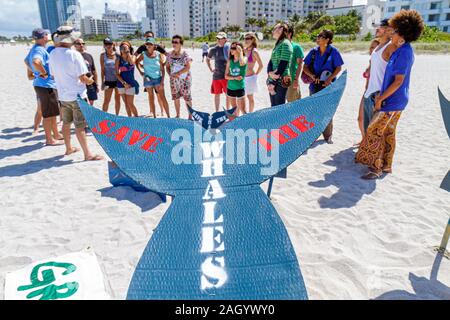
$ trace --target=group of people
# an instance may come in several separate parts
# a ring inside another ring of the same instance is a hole
[[[140,92],[140,85],[135,76],[136,68],[142,77],[144,90],[148,96],[150,116],[157,118],[156,100],[163,116],[172,117],[165,91],[165,78],[169,77],[171,95],[175,105],[176,118],[180,118],[182,98],[187,106],[192,107],[192,76],[191,72],[192,58],[183,48],[184,40],[182,36],[176,35],[172,37],[172,51],[167,51],[161,44],[157,44],[153,32],[145,32],[145,43],[135,51],[130,41],[121,41],[117,52],[115,42],[108,38],[104,40],[104,51],[100,57],[101,72],[99,76],[92,56],[88,53],[81,35],[64,25],[52,37],[55,47],[46,47],[50,32],[37,28],[33,33],[35,44],[25,60],[37,94],[38,110],[35,121],[38,127],[42,115],[47,145],[59,145],[64,138],[68,155],[80,150],[70,144],[70,125],[75,124],[77,137],[84,152],[86,160],[99,160],[103,158],[91,153],[87,145],[85,133],[86,123],[77,103],[77,97],[83,98],[93,105],[100,90],[104,91],[103,111],[107,112],[113,96],[115,101],[115,113],[119,115],[122,99],[129,117],[139,117],[138,111],[134,103],[134,96]],[[413,10],[402,10],[389,20],[383,20],[376,30],[376,38],[371,44],[371,59],[370,66],[363,75],[366,80],[366,91],[361,101],[358,121],[363,138],[356,156],[356,161],[368,166],[370,170],[363,179],[379,179],[383,173],[391,173],[395,142],[396,126],[402,112],[408,103],[408,92],[411,69],[414,62],[414,54],[410,43],[418,39],[423,31],[424,25],[420,14]],[[301,46],[293,41],[294,28],[285,23],[278,23],[273,30],[273,37],[276,43],[267,66],[267,77],[266,84],[272,107],[301,99],[300,82],[309,83],[309,94],[313,95],[332,84],[343,69],[344,62],[338,49],[333,46],[333,32],[323,29],[316,38],[317,45],[305,56]],[[202,59],[212,74],[211,93],[214,97],[215,111],[220,111],[222,94],[226,96],[226,109],[235,108],[238,116],[255,110],[255,94],[259,91],[258,78],[265,68],[258,49],[258,39],[255,33],[249,32],[244,35],[244,43],[237,41],[229,43],[225,32],[218,32],[217,43],[212,49],[207,42],[202,47]],[[332,120],[323,133],[326,142],[332,145],[333,125]],[[59,135],[56,117],[61,114],[63,136]]]

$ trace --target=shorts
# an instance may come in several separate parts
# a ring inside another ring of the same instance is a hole
[[[246,93],[245,89],[234,90],[228,89],[227,91],[227,95],[230,97],[234,98],[238,98],[239,99],[245,97]]]
[[[106,90],[106,88],[113,89],[117,88],[117,81],[105,81],[104,84]]]
[[[191,92],[192,80],[190,76],[189,76],[185,79],[175,78],[171,78],[170,81],[171,91],[173,100],[177,100],[183,98],[186,102],[191,102],[192,100]]]
[[[87,86],[87,92],[88,100],[91,101],[97,101],[98,99],[97,86],[96,84],[92,84],[94,85]]]
[[[258,75],[255,75],[251,76],[245,77],[245,90],[247,95],[252,95],[258,92]]]
[[[288,88],[286,98],[287,98],[287,102],[293,102],[298,100],[301,99],[300,85],[297,89],[294,89],[294,85],[292,83],[291,86]]]
[[[202,55],[203,58],[208,57],[208,52],[204,52]]]
[[[371,94],[367,99],[364,95],[363,104],[364,102],[364,128],[366,132],[372,119],[375,111],[374,106],[375,108],[375,97],[380,93],[378,92]]]
[[[214,94],[222,94],[227,93],[227,91],[228,81],[224,79],[219,79],[221,80],[213,80],[211,87],[211,93]]]
[[[119,94],[122,95],[134,96],[136,93],[136,89],[133,87],[131,87],[127,89],[125,88],[118,88]]]
[[[76,129],[82,129],[86,128],[86,121],[77,101],[67,102],[65,102],[61,101],[61,114],[62,120],[65,125],[69,125],[73,123],[74,123]]]
[[[58,116],[60,113],[58,100],[57,93],[55,89],[39,87],[34,87],[36,92],[38,101],[40,102],[42,113],[43,118],[45,119]]]
[[[160,86],[162,81],[162,77],[155,79],[151,78],[147,76],[145,77],[144,78],[144,87],[147,88],[156,87]]]

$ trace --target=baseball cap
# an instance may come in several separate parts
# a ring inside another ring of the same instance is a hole
[[[51,33],[50,31],[45,29],[39,28],[35,29],[34,29],[32,33],[32,37],[34,40],[38,40],[44,38],[45,35],[50,35]]]
[[[103,40],[103,44],[107,45],[108,44],[114,44],[114,43],[110,38],[106,38]]]
[[[227,34],[224,32],[219,32],[216,37],[218,39],[227,39]]]
[[[147,44],[151,44],[155,45],[156,44],[156,40],[153,38],[147,38],[145,43]]]
[[[376,27],[388,27],[389,25],[389,19],[384,19],[380,21],[381,22],[377,24],[373,24],[375,28]]]

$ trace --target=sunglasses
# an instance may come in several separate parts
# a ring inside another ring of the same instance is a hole
[[[254,39],[250,37],[249,37],[244,39],[246,40],[244,41],[250,41]]]
[[[178,41],[172,41],[172,44],[180,44],[180,42]]]
[[[75,45],[81,46],[86,44],[84,43],[76,42]]]
[[[238,48],[236,47],[231,47],[230,50],[236,50]]]
[[[327,37],[323,35],[319,35],[318,34],[317,39],[327,39]]]

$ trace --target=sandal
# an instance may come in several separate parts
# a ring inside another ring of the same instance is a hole
[[[85,159],[85,161],[99,161],[104,160],[104,157],[103,157],[99,155],[96,155]]]
[[[381,173],[376,172],[372,171],[361,177],[364,180],[376,180],[381,178]]]

